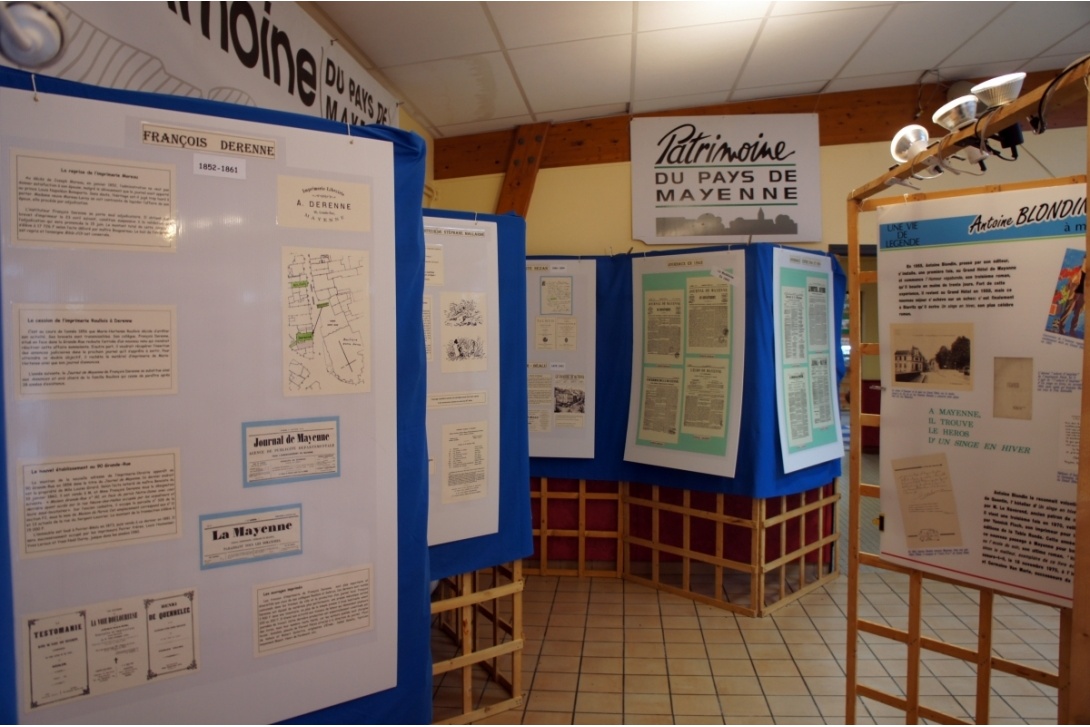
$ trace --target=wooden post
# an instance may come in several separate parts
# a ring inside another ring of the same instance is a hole
[[[1071,638],[1070,647],[1070,674],[1090,674],[1090,432],[1080,429],[1079,465],[1077,482],[1075,551]],[[1084,724],[1090,722],[1090,689],[1070,689],[1070,699],[1060,701],[1070,705],[1070,713],[1065,721]],[[1084,346],[1081,410],[1084,415],[1090,409],[1090,359]],[[1090,230],[1088,228],[1086,246],[1090,255]],[[1087,149],[1087,168],[1090,169],[1090,148]],[[1085,100],[1090,110],[1090,93]],[[1090,126],[1088,126],[1088,141],[1090,141]]]
[[[862,357],[860,349],[861,337],[861,296],[859,276],[861,266],[858,235],[859,213],[859,200],[850,197],[847,203],[849,326],[850,353],[849,358],[849,389],[850,407],[848,565],[846,663],[846,697],[845,720],[847,724],[855,724],[857,699],[858,609],[860,527],[861,436],[860,415],[862,404]]]

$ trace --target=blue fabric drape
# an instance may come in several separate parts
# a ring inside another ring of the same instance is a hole
[[[426,215],[443,218],[489,221],[497,223],[500,333],[500,420],[502,424],[500,462],[500,527],[498,533],[434,546],[429,549],[432,577],[438,579],[509,562],[529,556],[533,550],[529,487],[528,412],[526,393],[526,371],[527,365],[526,328],[525,220],[513,214],[498,216],[428,209]]]
[[[735,477],[730,478],[624,461],[631,381],[632,329],[632,256],[597,257],[597,330],[595,458],[591,459],[531,458],[530,476],[611,481],[623,481],[765,498],[802,492],[828,483],[841,474],[840,458],[791,473],[784,474],[778,434],[775,378],[772,264],[774,246],[762,244],[745,245],[746,319],[742,415]],[[846,293],[847,277],[835,257],[830,256],[834,275],[833,303],[838,331]],[[837,380],[844,376],[845,366],[840,347],[836,348]],[[647,256],[691,254],[693,249],[648,252]],[[735,249],[739,246],[707,246],[699,249],[708,252]]]

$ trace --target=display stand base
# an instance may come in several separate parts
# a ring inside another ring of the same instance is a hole
[[[839,576],[838,494],[834,482],[799,494],[762,499],[629,483],[537,478],[531,479],[535,553],[526,563],[528,575],[619,577],[742,614],[757,617],[767,615]]]
[[[531,501],[533,524],[534,554],[524,561],[528,575],[596,577],[622,577],[622,562],[621,489],[618,482],[542,478],[531,478]]]
[[[522,669],[523,646],[522,595],[524,584],[521,560],[439,580],[432,596],[433,724],[465,724],[523,704]]]

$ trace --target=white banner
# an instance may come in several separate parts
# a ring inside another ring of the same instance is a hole
[[[820,150],[817,114],[775,115],[668,117],[633,118],[631,126],[633,237],[649,244],[716,244],[741,241],[784,242],[821,241]]]
[[[43,74],[103,87],[185,96],[305,114],[353,124],[398,124],[398,101],[376,81],[295,2],[236,2],[224,3],[174,2],[136,3],[57,3],[65,19],[63,53],[53,62],[37,70]],[[0,64],[12,64],[0,56]]]
[[[964,196],[880,208],[879,317],[883,385],[880,476],[885,525],[880,549],[886,558],[953,578],[1063,606],[1071,606],[1085,312],[1083,306],[1086,205],[1084,184]]]

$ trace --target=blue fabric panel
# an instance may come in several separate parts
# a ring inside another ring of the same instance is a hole
[[[528,557],[533,551],[529,477],[527,381],[525,240],[526,228],[524,219],[514,214],[498,216],[428,209],[427,215],[441,218],[489,221],[497,223],[500,330],[500,413],[501,429],[499,516],[499,531],[495,534],[476,537],[429,547],[431,575],[435,579],[466,573]]]
[[[425,179],[426,145],[418,135],[378,125],[350,128],[353,136],[392,142],[394,153],[396,250],[398,393],[398,642],[397,687],[295,718],[288,723],[323,724],[425,724],[431,722],[430,581],[427,559],[427,460],[418,443],[425,440],[426,366],[421,315],[424,257],[421,201]],[[345,135],[346,125],[314,117],[181,97],[107,89],[37,75],[34,79],[39,92],[236,119]],[[9,617],[0,631],[0,717],[3,722],[14,723],[17,716],[16,703],[13,619]],[[6,493],[0,502],[4,535],[0,539],[0,613],[10,614],[13,606]],[[32,90],[31,74],[0,66],[0,86]],[[6,473],[6,447],[0,447],[0,456]],[[383,665],[360,663],[361,670]]]
[[[624,461],[631,380],[632,330],[632,256],[597,257],[597,332],[595,457],[591,459],[531,458],[530,476],[611,481],[625,481],[762,498],[799,493],[828,483],[841,474],[840,458],[788,474],[784,474],[778,434],[775,380],[771,373],[775,370],[772,273],[773,246],[762,244],[745,245],[746,320],[742,418],[735,477],[730,478]],[[846,275],[835,257],[831,257],[834,281],[833,303],[838,331],[846,292]],[[836,365],[838,381],[846,371],[842,353],[837,346]],[[691,254],[693,249],[647,252],[647,256]],[[735,250],[739,246],[713,246],[698,248],[704,251]]]

